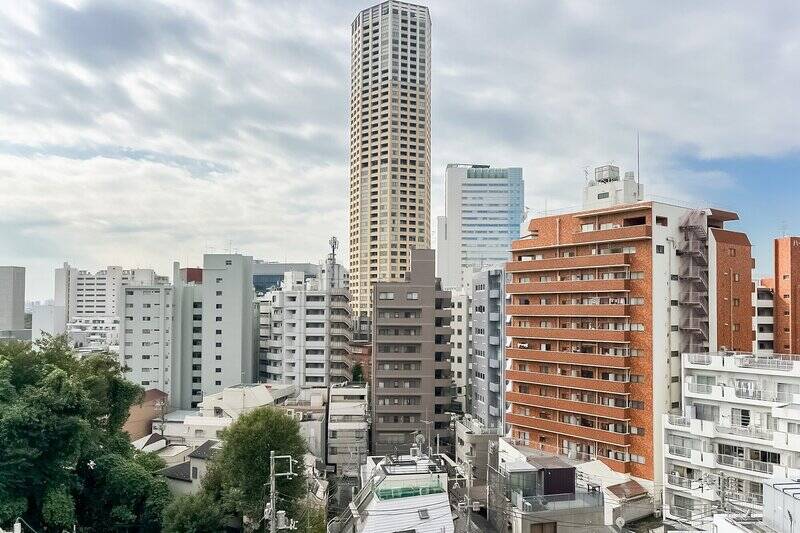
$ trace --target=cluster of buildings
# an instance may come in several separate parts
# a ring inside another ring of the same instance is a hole
[[[753,282],[754,262],[747,234],[733,228],[738,214],[716,208],[688,207],[647,200],[637,175],[612,165],[599,166],[584,184],[581,210],[527,219],[522,168],[453,163],[445,168],[445,214],[436,220],[436,250],[431,249],[430,142],[431,21],[427,7],[390,0],[361,11],[351,25],[349,270],[336,261],[336,243],[321,263],[270,263],[240,254],[205,254],[202,267],[174,266],[171,278],[150,270],[111,266],[93,273],[66,264],[56,270],[54,300],[32,307],[30,325],[25,322],[24,268],[0,266],[0,338],[37,339],[44,334],[66,334],[78,354],[108,350],[117,356],[129,379],[149,390],[143,404],[132,413],[129,429],[138,449],[159,453],[169,465],[163,473],[177,492],[194,492],[219,445],[219,432],[249,410],[271,405],[298,419],[308,444],[310,476],[324,490],[325,475],[336,475],[339,514],[328,524],[332,533],[386,531],[384,516],[392,516],[392,531],[452,531],[460,519],[495,531],[618,531],[627,522],[653,516],[701,529],[780,521],[783,499],[800,491],[800,411],[800,320],[800,237],[775,239],[774,276]]]

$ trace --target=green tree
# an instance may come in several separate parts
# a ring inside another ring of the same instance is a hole
[[[352,370],[352,382],[360,383],[364,381],[363,367],[360,363],[356,363]]]
[[[217,533],[224,529],[225,515],[219,502],[206,492],[201,492],[197,494],[182,496],[175,499],[166,509],[163,529],[164,533]]]
[[[291,478],[281,477],[277,479],[277,489],[283,503],[292,503],[307,493],[302,463],[307,446],[299,431],[299,423],[280,409],[266,407],[257,409],[238,418],[222,435],[223,446],[214,458],[204,482],[204,488],[225,506],[226,511],[236,516],[262,517],[265,504],[269,500],[270,451],[274,450],[276,455],[290,455],[300,463],[293,466],[297,474]],[[282,472],[287,469],[287,460],[281,460],[277,466]],[[288,516],[295,516],[295,510],[289,504],[285,509]]]
[[[11,342],[0,343],[0,521],[7,521],[21,515],[35,527],[70,528],[74,523],[103,532],[112,524],[136,526],[143,531],[159,531],[161,526],[161,516],[170,498],[164,481],[153,477],[150,473],[156,464],[151,458],[137,459],[125,433],[121,431],[131,405],[141,397],[142,389],[126,380],[118,363],[111,354],[99,354],[79,359],[75,357],[65,337],[47,337],[36,344]]]

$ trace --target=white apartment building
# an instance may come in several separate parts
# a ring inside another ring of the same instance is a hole
[[[676,520],[704,530],[712,530],[712,509],[719,508],[722,500],[743,510],[761,511],[765,484],[775,478],[797,478],[800,474],[800,361],[797,356],[765,356],[728,352],[683,354],[681,368],[683,410],[681,414],[663,416],[664,447],[663,462],[664,506],[666,518]]]
[[[431,22],[428,7],[390,0],[375,5],[358,13],[351,25],[350,160],[349,244],[351,285],[354,309],[357,315],[371,314],[372,284],[378,281],[400,281],[409,264],[412,248],[430,248],[430,178]]]
[[[119,266],[110,266],[94,273],[76,268],[64,263],[62,267],[55,270],[55,306],[64,308],[67,314],[66,322],[71,322],[77,317],[108,316],[121,316],[123,291],[121,287],[131,285],[160,285],[169,283],[168,277],[157,275],[153,269],[125,269]]]
[[[25,326],[25,268],[13,266],[0,266],[0,331],[16,331],[23,330]]]
[[[455,401],[461,406],[462,412],[469,413],[471,395],[469,378],[470,374],[469,365],[471,350],[472,334],[470,308],[471,304],[471,292],[470,287],[452,290],[452,318],[451,325],[453,332],[450,339],[451,349],[450,357],[451,365],[451,373],[455,389]]]
[[[521,225],[524,221],[524,185],[521,168],[494,168],[487,165],[448,164],[445,177],[445,215],[437,218],[437,273],[445,290],[461,287],[464,270],[481,269],[489,265],[508,261],[512,241],[520,237]]]
[[[76,317],[66,325],[66,332],[72,346],[80,353],[87,353],[103,351],[117,351],[120,339],[120,334],[119,330],[120,320],[119,316],[100,315],[94,316]]]
[[[173,367],[172,337],[174,325],[174,288],[170,285],[131,285],[124,288],[122,307],[124,311],[120,323],[120,334],[119,355],[120,363],[126,370],[126,377],[131,381],[142,386],[146,389],[156,388],[172,397],[172,383],[181,377]]]
[[[333,467],[335,474],[351,478],[357,478],[361,465],[368,455],[369,450],[368,437],[369,426],[368,413],[368,388],[366,384],[345,384],[341,386],[332,386],[329,390],[328,417],[327,464]]]
[[[255,339],[256,313],[252,280],[252,257],[238,254],[205,254],[203,268],[182,269],[178,263],[174,263],[174,289],[175,295],[173,339],[174,369],[180,377],[180,383],[173,382],[173,405],[194,408],[204,395],[212,394],[230,386],[253,382],[255,365]]]
[[[758,354],[771,353],[774,351],[774,289],[766,287],[757,282],[755,290],[752,295],[752,302],[754,310],[753,323],[754,338],[753,341],[753,352]]]
[[[353,323],[351,317],[350,296],[345,269],[329,258],[320,269],[320,279],[307,279],[305,272],[287,272],[279,289],[270,291],[259,298],[259,379],[272,383],[296,384],[300,388],[323,387],[352,380],[351,365],[349,357]]]

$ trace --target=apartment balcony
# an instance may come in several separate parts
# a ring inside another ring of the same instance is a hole
[[[495,393],[499,393],[500,391],[500,385],[497,383],[489,383],[488,386],[489,391]]]
[[[501,321],[501,317],[500,313],[496,312],[490,312],[489,315],[489,321],[492,322],[499,322]]]
[[[488,341],[490,345],[495,346],[499,346],[500,344],[500,340],[498,336],[489,336],[489,337]]]
[[[532,394],[524,394],[517,392],[506,392],[505,398],[507,402],[522,405],[538,407],[557,410],[570,413],[575,413],[618,420],[628,420],[629,416],[628,409],[621,407],[616,407],[600,404],[575,401],[545,396],[541,396]]]
[[[506,422],[514,426],[531,428],[536,430],[554,433],[589,441],[601,442],[618,446],[629,446],[629,441],[628,434],[621,434],[589,427],[571,424],[540,418],[535,418],[517,414],[508,413],[506,416]]]
[[[565,269],[571,269],[599,267],[622,267],[630,265],[630,256],[627,254],[606,254],[602,255],[589,255],[570,257],[562,257],[537,260],[515,261],[506,262],[506,272],[538,272],[551,271]],[[512,245],[512,250],[519,249]]]
[[[612,280],[581,280],[540,282],[512,283],[506,285],[506,294],[541,294],[574,293],[617,292],[628,292],[630,280],[624,279],[614,279]]]
[[[741,437],[746,440],[755,441],[772,441],[774,436],[774,431],[756,426],[745,426],[725,425],[715,424],[714,429],[719,436],[728,437]]]
[[[501,416],[501,412],[500,411],[497,407],[493,406],[488,406],[488,411],[490,416],[496,417],[500,417]]]
[[[621,394],[627,394],[628,382],[614,381],[559,375],[560,374],[539,373],[515,370],[507,370],[505,378],[511,382],[515,382],[537,384],[601,392],[605,392]]]
[[[718,467],[741,471],[748,473],[754,473],[758,475],[762,475],[768,477],[772,476],[775,465],[774,463],[746,459],[717,453],[715,457]]]
[[[629,361],[627,356],[615,355],[608,355],[574,352],[547,351],[518,348],[506,348],[506,355],[507,360],[515,359],[545,362],[565,363],[614,368],[626,368],[630,366]]]
[[[617,342],[626,343],[630,341],[630,331],[621,330],[599,329],[559,328],[533,327],[520,327],[510,326],[506,328],[506,335],[511,337],[552,340],[567,340],[597,342]]]
[[[628,305],[622,304],[599,304],[595,305],[508,305],[506,308],[506,315],[520,317],[524,316],[539,317],[558,317],[562,316],[573,317],[627,317],[631,314]]]
[[[605,242],[626,241],[648,239],[652,237],[652,225],[623,226],[615,228],[578,232],[573,233],[572,240],[576,243],[596,243]]]
[[[489,358],[488,360],[488,364],[489,368],[499,369],[501,365],[500,364],[500,360],[496,359]]]
[[[796,356],[776,356],[772,355],[758,356],[729,352],[703,353],[684,354],[684,364],[689,368],[704,370],[750,373],[760,375],[785,376],[790,375],[800,378],[800,364],[794,364],[798,361]]]
[[[489,292],[489,298],[493,298],[496,299],[501,297],[501,293],[499,289],[491,289]]]

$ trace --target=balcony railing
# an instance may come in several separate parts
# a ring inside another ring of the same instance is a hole
[[[689,363],[694,364],[706,365],[710,365],[712,361],[711,355],[706,354],[689,354],[688,357]]]
[[[598,491],[590,491],[582,488],[576,488],[576,493],[541,495],[523,497],[518,493],[511,493],[511,500],[522,512],[538,512],[556,510],[561,510],[596,507],[602,507],[604,503],[602,492]]]
[[[718,433],[735,435],[772,441],[774,432],[773,431],[755,426],[730,426],[715,424],[715,429]]]
[[[688,490],[689,489],[696,488],[699,480],[696,480],[678,475],[674,474],[668,474],[668,483],[672,485],[681,487]]]
[[[670,514],[683,520],[694,521],[702,519],[707,520],[711,519],[710,510],[711,512],[711,506],[696,506],[692,508],[686,508],[674,505],[668,507],[668,509]]]
[[[791,371],[793,368],[793,361],[789,360],[769,357],[736,357],[736,365],[741,368],[750,368],[770,370]]]
[[[718,464],[731,467],[767,474],[772,474],[774,466],[774,464],[766,462],[754,460],[750,460],[722,454],[717,454],[716,459]]]
[[[687,427],[690,425],[689,418],[684,416],[672,415],[668,415],[669,424],[676,426],[683,426]]]
[[[712,385],[701,384],[697,383],[688,383],[688,388],[689,392],[701,394],[711,394],[713,387]]]
[[[736,397],[751,400],[777,402],[790,402],[792,399],[792,393],[767,390],[744,388],[736,388],[735,393]]]
[[[668,447],[668,451],[670,455],[678,456],[683,457],[691,457],[691,449],[681,446],[669,444]]]

